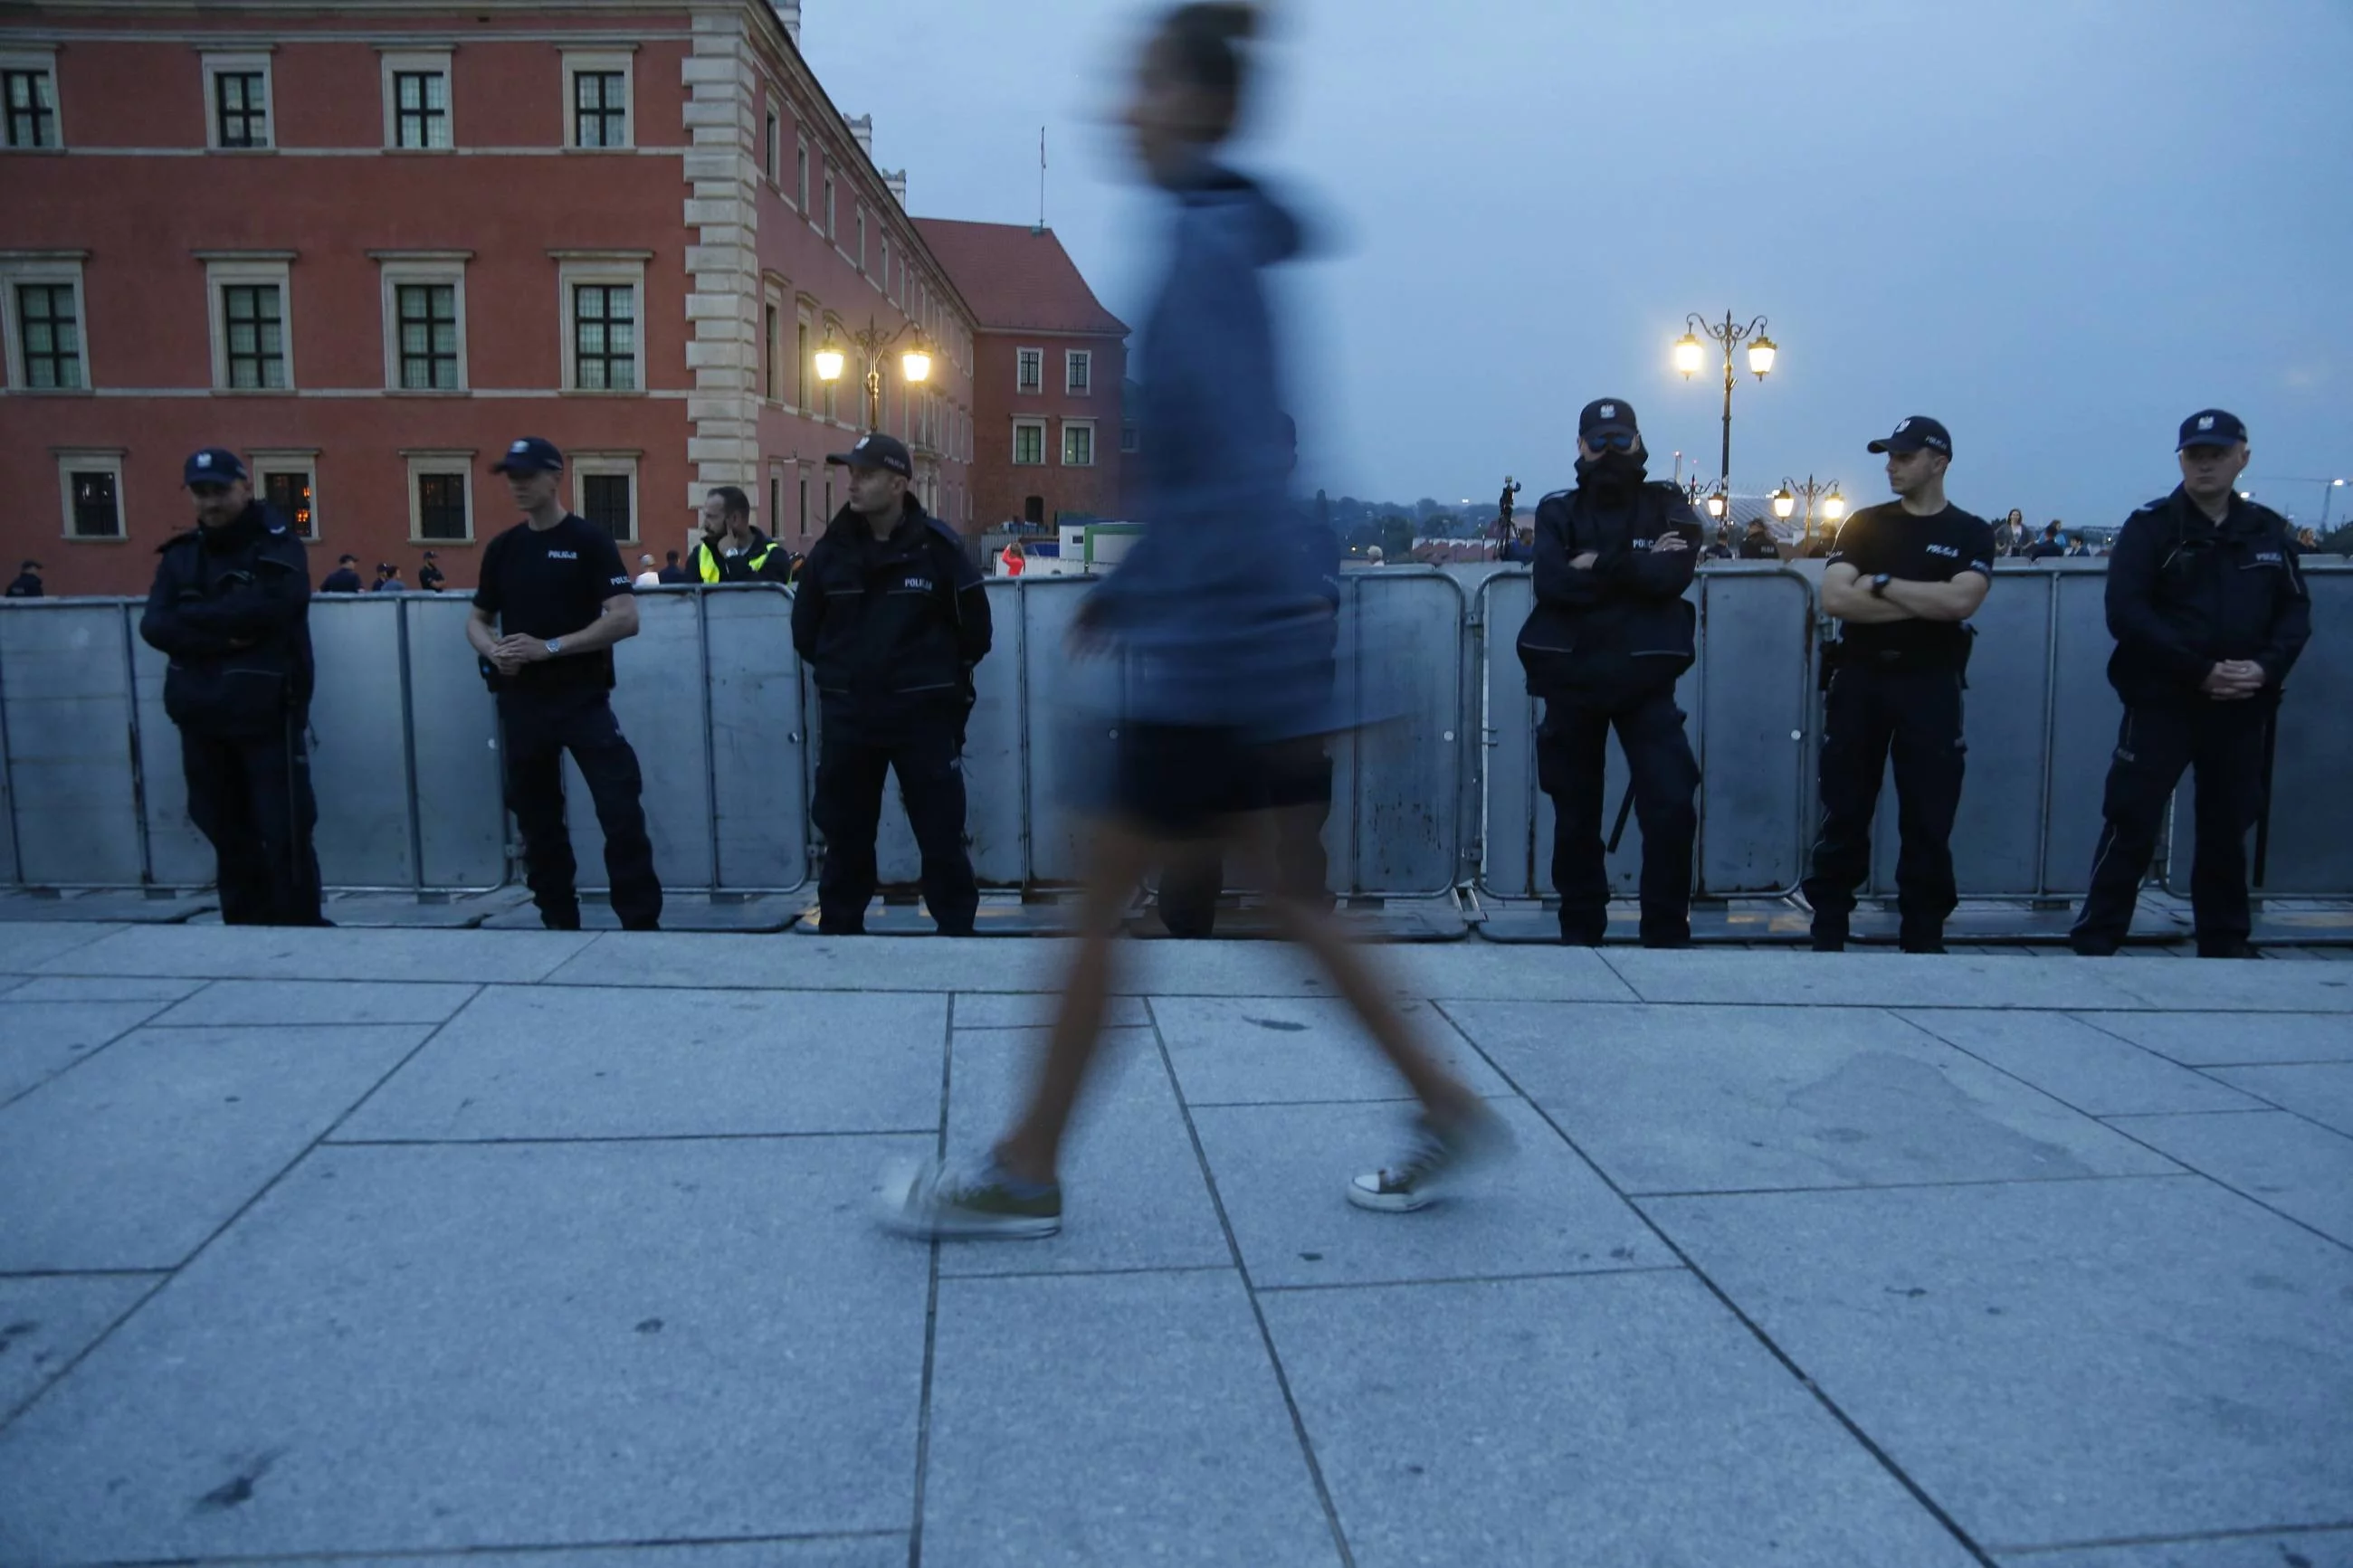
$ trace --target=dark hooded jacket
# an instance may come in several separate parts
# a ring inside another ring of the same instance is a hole
[[[1521,631],[1517,645],[1531,693],[1550,698],[1631,696],[1671,686],[1694,660],[1695,611],[1683,596],[1693,582],[1704,535],[1700,523],[1676,485],[1653,480],[1611,499],[1588,486],[1545,496],[1536,511],[1535,583],[1536,603]],[[1679,534],[1689,548],[1662,552],[1652,548],[1661,536]],[[1597,558],[1588,570],[1569,563],[1589,552]]]
[[[796,650],[813,672],[827,724],[869,734],[892,731],[930,713],[962,720],[972,700],[972,672],[992,647],[991,616],[982,579],[957,535],[926,513],[912,495],[906,498],[900,521],[887,537],[878,540],[862,516],[845,505],[811,549],[797,577],[791,623]]]
[[[167,716],[193,732],[226,737],[257,737],[280,733],[290,720],[300,722],[312,693],[313,668],[307,617],[310,590],[305,548],[282,519],[257,501],[220,530],[197,529],[174,536],[159,548],[160,563],[140,629],[143,639],[169,658],[163,696]]]

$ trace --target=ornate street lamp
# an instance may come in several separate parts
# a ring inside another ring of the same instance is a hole
[[[884,354],[903,337],[911,340],[899,357],[902,380],[913,384],[927,381],[934,356],[920,324],[911,321],[894,331],[883,331],[871,318],[867,327],[850,336],[849,346],[858,351],[865,366],[864,380],[868,402],[866,427],[872,431],[881,426],[881,364]],[[828,324],[826,339],[813,357],[818,379],[828,384],[838,382],[847,367],[848,355],[833,324]]]
[[[1835,481],[1818,481],[1810,474],[1802,483],[1785,478],[1780,490],[1776,493],[1774,503],[1777,515],[1786,520],[1797,511],[1799,503],[1802,501],[1804,509],[1803,540],[1810,541],[1815,531],[1815,518],[1818,506],[1822,518],[1831,524],[1837,524],[1846,515],[1847,504]]]
[[[1688,380],[1704,367],[1706,353],[1701,340],[1703,335],[1721,346],[1723,368],[1723,433],[1719,484],[1728,486],[1733,392],[1736,383],[1734,353],[1746,343],[1747,363],[1752,374],[1761,381],[1770,375],[1778,358],[1778,346],[1765,332],[1767,319],[1759,315],[1744,328],[1728,311],[1721,323],[1708,322],[1695,312],[1687,315],[1687,332],[1673,344],[1672,362],[1675,369]]]

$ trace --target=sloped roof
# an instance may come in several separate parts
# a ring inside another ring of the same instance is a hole
[[[1052,230],[1035,231],[1029,226],[917,217],[913,222],[923,238],[974,311],[981,330],[1021,329],[1124,336],[1130,329],[1101,304]]]

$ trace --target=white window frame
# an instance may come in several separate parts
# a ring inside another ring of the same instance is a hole
[[[608,450],[605,451],[575,451],[566,454],[570,511],[586,520],[586,479],[589,477],[626,477],[628,486],[631,534],[614,542],[636,546],[643,542],[642,490],[639,479],[639,450]]]
[[[637,148],[634,82],[634,49],[563,50],[563,134],[561,143],[566,150],[592,153],[628,152]],[[575,78],[583,74],[616,73],[622,75],[624,107],[623,139],[618,145],[585,146],[579,142]]]
[[[0,324],[0,341],[5,341],[6,385],[9,390],[37,395],[86,395],[96,385],[91,372],[90,332],[82,269],[89,253],[77,250],[0,252],[0,312],[5,312],[5,321]],[[79,388],[34,389],[29,384],[25,362],[18,291],[23,285],[53,286],[65,283],[71,284],[75,305],[82,384]]]
[[[475,510],[479,484],[474,466],[479,453],[473,449],[403,449],[401,455],[406,461],[410,544],[427,547],[475,542],[478,536]],[[446,473],[455,471],[465,475],[465,533],[462,539],[427,538],[421,534],[421,477],[428,473]]]
[[[321,448],[278,448],[248,451],[246,455],[256,500],[266,500],[268,477],[272,474],[301,473],[308,478],[311,488],[312,532],[296,535],[311,544],[321,542],[323,513],[322,507],[318,462]]]
[[[1065,396],[1092,396],[1092,350],[1065,350]],[[1086,369],[1086,387],[1082,391],[1076,384],[1076,372],[1082,364]]]
[[[757,380],[760,400],[779,408],[786,403],[787,380],[786,375],[785,336],[788,316],[784,284],[772,279],[763,282],[760,350],[763,357]]]
[[[1013,437],[1011,450],[1011,464],[1016,467],[1049,467],[1048,428],[1049,421],[1043,417],[1016,417],[1013,421]],[[1033,429],[1037,432],[1039,456],[1035,462],[1025,462],[1020,457],[1020,436],[1025,429]]]
[[[294,252],[258,252],[245,254],[199,253],[206,265],[208,316],[211,340],[212,387],[216,393],[231,393],[240,395],[283,395],[295,390],[300,384],[294,355],[294,312],[290,287],[290,265]],[[227,287],[275,284],[280,291],[281,345],[286,381],[282,387],[238,388],[230,385],[224,290]]]
[[[808,215],[809,204],[810,146],[807,134],[797,132],[797,157],[795,194],[793,203],[795,209],[806,218]]]
[[[775,100],[767,97],[764,101],[765,114],[763,146],[765,176],[769,185],[780,187],[782,172],[781,160],[781,112]]]
[[[62,151],[67,145],[63,132],[63,107],[60,78],[57,67],[56,47],[20,47],[0,50],[0,70],[44,73],[47,77],[52,105],[51,128],[55,140],[45,146],[17,145],[5,142],[5,126],[0,126],[0,154],[11,152],[36,153]],[[0,112],[5,112],[5,104],[0,104]]]
[[[604,397],[643,397],[647,391],[647,336],[645,269],[650,252],[558,252],[559,317],[562,331],[562,395]],[[636,290],[634,389],[584,389],[578,385],[575,287],[583,285],[631,286]]]
[[[113,447],[52,448],[56,460],[61,511],[61,538],[73,542],[121,543],[130,537],[129,514],[123,470],[127,449]],[[113,535],[82,535],[75,531],[71,475],[75,472],[110,472],[113,476],[119,529]]]
[[[274,101],[274,84],[270,52],[265,49],[231,52],[204,51],[201,56],[203,101],[207,150],[236,153],[274,151],[280,146],[280,126]],[[226,147],[221,143],[216,78],[227,74],[258,74],[262,77],[263,110],[267,140],[259,147]]]
[[[1057,466],[1071,468],[1094,468],[1099,462],[1099,449],[1097,442],[1096,420],[1092,417],[1065,419],[1060,420],[1061,440],[1058,447],[1059,460]],[[1087,435],[1088,458],[1083,462],[1074,462],[1070,459],[1070,437],[1077,430],[1084,430]]]
[[[837,233],[837,187],[829,158],[824,178],[824,198],[823,232],[828,241],[834,240]]]
[[[380,56],[381,88],[384,106],[384,147],[389,151],[449,153],[456,150],[453,51],[449,48],[423,50],[385,51]],[[436,72],[444,78],[446,110],[442,120],[449,140],[445,147],[404,148],[398,142],[398,108],[395,77],[406,72]]]
[[[473,253],[470,251],[431,251],[404,252],[379,251],[369,254],[379,265],[385,390],[411,396],[454,396],[470,389],[467,351],[469,336],[465,282],[467,264]],[[454,285],[458,343],[456,388],[405,388],[400,382],[398,288],[403,285]]]
[[[1042,347],[1016,347],[1016,395],[1043,395],[1043,358],[1045,351]],[[1036,358],[1037,374],[1035,385],[1024,385],[1024,369],[1032,355]]]

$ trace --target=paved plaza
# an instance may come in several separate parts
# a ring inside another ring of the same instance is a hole
[[[1373,950],[1425,1027],[1518,1131],[1519,1155],[1459,1200],[1409,1216],[1350,1208],[1344,1181],[1390,1150],[1406,1107],[1301,959],[1262,942],[1131,943],[1108,1062],[1069,1157],[1066,1233],[1050,1242],[921,1245],[877,1230],[869,1191],[892,1157],[979,1149],[1005,1114],[1050,1008],[1061,942],[429,930],[305,930],[0,923],[0,1564],[480,1562],[653,1568],[1189,1563],[2094,1568],[2341,1568],[2353,1563],[2353,963],[1521,948],[1470,940]]]

